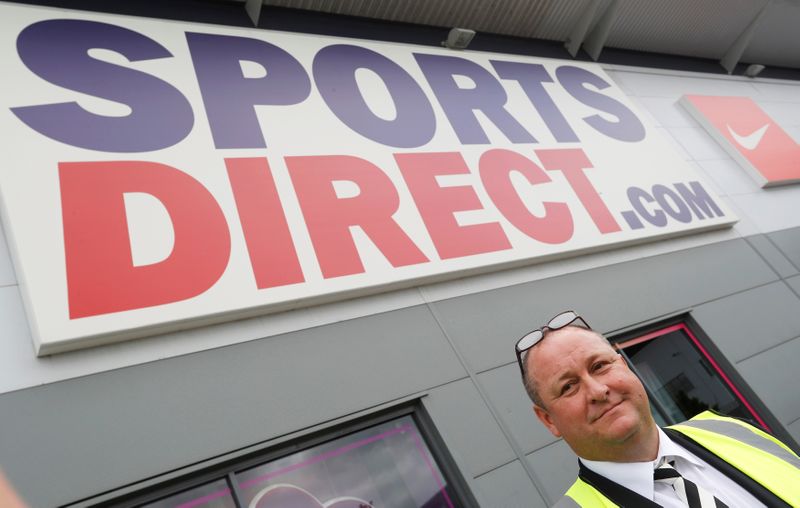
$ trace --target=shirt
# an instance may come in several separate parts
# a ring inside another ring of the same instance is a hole
[[[759,508],[765,506],[744,488],[695,455],[673,441],[659,428],[658,432],[659,442],[658,454],[654,461],[628,463],[592,461],[581,458],[581,462],[589,469],[667,508],[687,508],[680,500],[671,486],[665,483],[655,483],[653,477],[655,467],[663,457],[668,457],[670,461],[674,460],[674,467],[682,476],[713,494],[730,508]]]

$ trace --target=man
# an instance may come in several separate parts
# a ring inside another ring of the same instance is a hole
[[[579,477],[555,507],[663,507],[701,508],[800,507],[800,459],[790,449],[768,434],[744,422],[707,411],[684,423],[661,429],[655,424],[643,385],[612,345],[573,311],[566,311],[553,318],[547,325],[526,335],[517,343],[516,352],[526,390],[533,401],[535,414],[554,436],[562,437],[579,458]]]
[[[8,480],[5,477],[1,469],[0,472],[0,507],[7,508],[26,508],[25,504],[15,491]]]

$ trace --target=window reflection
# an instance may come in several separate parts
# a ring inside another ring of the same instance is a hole
[[[617,344],[629,362],[642,380],[651,397],[654,415],[660,425],[681,422],[707,409],[712,409],[731,416],[754,419],[763,424],[760,419],[697,341],[685,325],[680,324]]]
[[[404,417],[314,447],[237,474],[238,487],[243,499],[243,505],[252,508],[359,508],[386,507],[409,508],[454,508],[441,474],[411,417]]]

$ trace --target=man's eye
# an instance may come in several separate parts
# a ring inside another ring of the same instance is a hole
[[[610,364],[610,362],[603,360],[605,361],[600,361],[596,362],[593,366],[593,371],[598,371]]]
[[[570,382],[563,385],[560,394],[561,392],[561,395],[565,394],[571,390],[574,385],[574,383]]]

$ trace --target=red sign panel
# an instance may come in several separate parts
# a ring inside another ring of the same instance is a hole
[[[751,172],[762,187],[800,182],[800,146],[751,99],[744,97],[685,95],[682,100],[684,106],[732,156]]]

